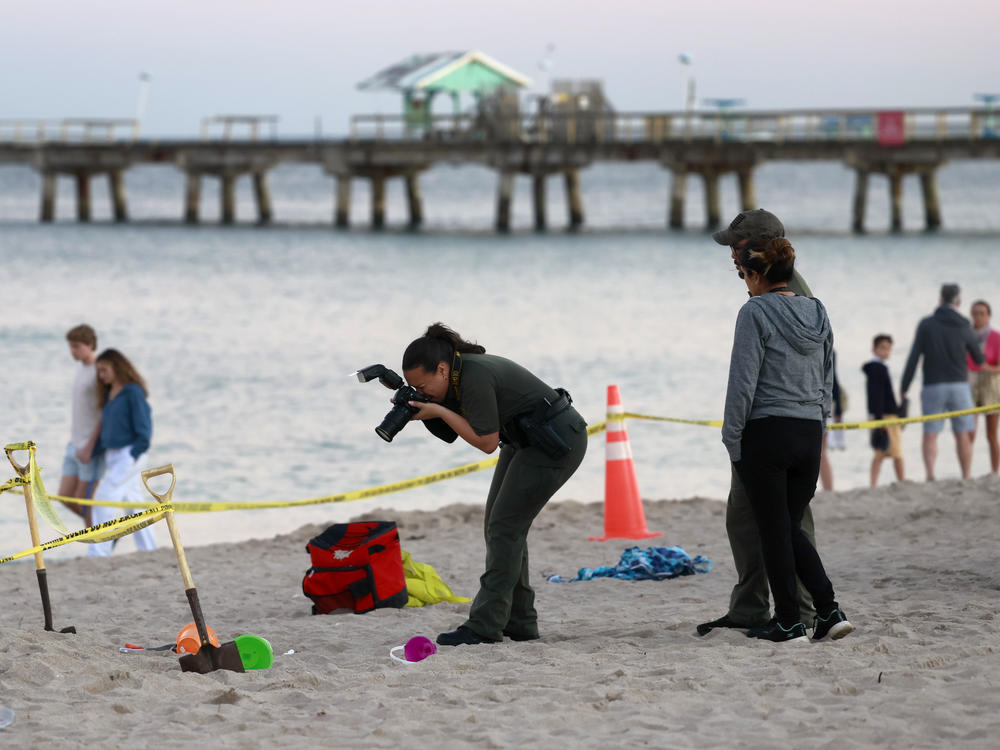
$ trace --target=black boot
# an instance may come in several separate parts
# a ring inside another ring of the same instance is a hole
[[[445,646],[474,645],[485,643],[497,643],[500,641],[493,639],[485,638],[464,625],[459,627],[454,631],[439,634],[436,640],[437,644]]]

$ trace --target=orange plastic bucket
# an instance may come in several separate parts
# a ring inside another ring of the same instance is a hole
[[[180,654],[195,654],[199,652],[201,645],[201,639],[198,633],[196,623],[190,622],[181,628],[177,635],[175,651]],[[212,628],[206,625],[206,629],[209,639],[210,644],[217,647],[220,645],[217,637]]]

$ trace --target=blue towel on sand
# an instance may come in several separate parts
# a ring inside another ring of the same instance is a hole
[[[627,580],[660,580],[698,573],[706,573],[712,568],[712,561],[700,555],[691,558],[680,546],[665,547],[629,548],[624,551],[618,564],[612,567],[581,568],[575,578],[567,578],[557,575],[550,576],[546,579],[551,582],[568,582],[601,578],[617,578]]]

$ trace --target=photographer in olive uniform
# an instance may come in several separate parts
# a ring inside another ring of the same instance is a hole
[[[726,528],[734,559],[738,580],[732,591],[728,613],[720,618],[697,626],[697,633],[702,636],[719,627],[747,629],[749,635],[755,635],[769,624],[770,612],[769,588],[761,548],[761,539],[746,491],[737,473],[732,469],[730,490],[726,511]],[[748,247],[755,248],[768,240],[785,236],[784,226],[775,215],[763,209],[740,212],[726,229],[714,233],[713,238],[718,244],[729,246],[735,264],[738,251]],[[803,622],[812,624],[815,614],[812,599],[802,582],[798,581],[798,594],[800,614]],[[811,297],[812,293],[796,269],[786,286],[797,295]],[[815,548],[814,522],[811,508],[807,506],[802,517],[801,529]]]
[[[553,389],[520,365],[498,356],[486,354],[484,347],[466,341],[446,326],[436,323],[405,349],[402,365],[404,379],[430,402],[412,401],[413,419],[422,420],[435,435],[450,442],[459,437],[486,453],[502,448],[485,506],[486,568],[467,621],[456,630],[438,635],[437,644],[452,646],[500,642],[504,635],[519,641],[539,638],[534,592],[529,581],[527,534],[536,515],[576,470],[585,455],[588,440],[585,422],[573,407],[567,392]]]

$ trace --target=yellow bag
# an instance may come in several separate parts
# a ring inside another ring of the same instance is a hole
[[[431,565],[415,562],[407,551],[402,550],[402,560],[407,589],[409,597],[406,607],[418,607],[445,601],[458,603],[469,602],[470,598],[455,595],[450,588],[441,578]]]

